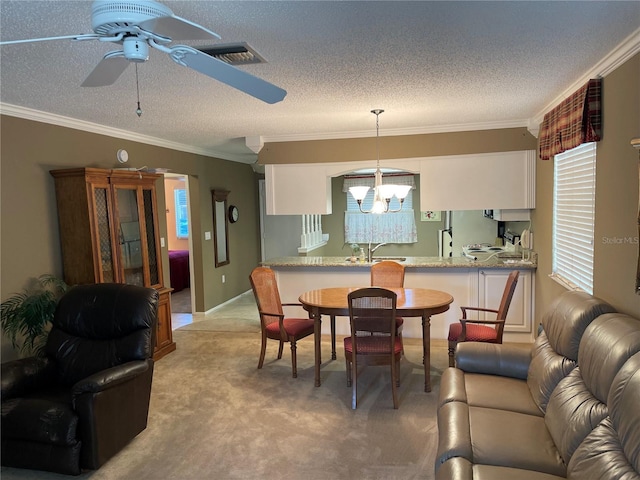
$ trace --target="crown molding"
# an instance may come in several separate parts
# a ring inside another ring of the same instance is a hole
[[[0,102],[0,114],[51,124],[83,131],[146,144],[199,155],[244,163],[254,163],[257,158],[247,162],[246,156],[236,156],[227,152],[221,152],[169,141],[155,137],[134,133],[128,131],[81,120],[28,108]]]
[[[572,84],[534,116],[529,121],[527,127],[532,134],[537,137],[540,124],[542,123],[545,114],[556,106],[566,98],[577,90],[590,79],[599,77],[603,78],[623,64],[640,51],[640,28],[638,28],[617,46],[605,57],[593,67]]]

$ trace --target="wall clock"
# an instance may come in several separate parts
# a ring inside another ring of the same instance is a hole
[[[238,209],[235,205],[231,205],[229,208],[228,213],[228,217],[230,222],[233,223],[237,222],[239,217],[239,213]]]

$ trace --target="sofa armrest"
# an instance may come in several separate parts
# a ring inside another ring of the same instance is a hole
[[[473,465],[469,460],[459,457],[453,457],[442,464],[437,471],[436,476],[436,480],[473,480],[474,477],[473,472]]]
[[[56,380],[55,366],[48,357],[29,357],[7,362],[1,364],[1,393],[3,401],[12,398],[19,397],[32,392],[54,384]]]
[[[527,345],[493,344],[482,342],[464,342],[457,345],[456,354],[456,367],[468,373],[475,373],[496,375],[516,378],[526,380],[531,358],[531,347]]]
[[[72,390],[73,395],[79,395],[83,393],[96,393],[113,387],[128,381],[141,375],[149,370],[153,360],[148,359],[144,361],[133,361],[98,372],[80,381],[73,385]]]
[[[436,454],[435,467],[436,473],[446,461],[452,458],[461,457],[473,462],[473,452],[469,414],[469,406],[465,403],[455,401],[444,404],[440,407],[437,414],[438,434],[438,446]]]

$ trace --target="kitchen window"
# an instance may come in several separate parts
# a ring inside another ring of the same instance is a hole
[[[571,290],[583,290],[590,294],[593,294],[593,261],[594,241],[596,144],[592,142],[584,144],[554,156],[554,184],[552,278]]]
[[[367,214],[360,212],[357,202],[348,191],[349,186],[362,185],[373,187],[373,177],[345,177],[344,189],[347,201],[344,226],[345,234],[345,243],[417,243],[417,231],[413,206],[413,191],[409,192],[403,203],[401,211],[382,214]],[[383,183],[409,184],[415,187],[413,175],[395,175],[383,174]],[[372,187],[363,201],[363,209],[368,210],[372,208],[374,192]],[[390,210],[398,209],[401,205],[396,197],[391,200]]]

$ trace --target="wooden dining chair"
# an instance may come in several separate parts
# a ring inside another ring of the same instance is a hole
[[[352,291],[348,296],[351,336],[344,339],[344,348],[346,364],[347,385],[352,387],[352,410],[357,408],[357,382],[358,362],[360,361],[367,365],[391,365],[391,384],[394,410],[398,408],[398,401],[397,388],[399,381],[400,360],[402,356],[402,338],[396,336],[395,318],[397,298],[396,293],[386,289],[374,287],[370,287]]]
[[[455,351],[458,343],[466,341],[471,341],[493,343],[502,343],[504,326],[509,308],[517,283],[519,275],[519,271],[512,271],[508,277],[499,308],[493,309],[477,307],[460,307],[462,311],[462,319],[457,323],[450,325],[448,337],[448,344],[449,366],[455,367]],[[473,320],[467,318],[467,311],[475,311],[496,314],[496,320]]]
[[[404,285],[405,267],[398,262],[385,260],[373,264],[370,269],[370,285],[385,288],[402,288]],[[336,359],[336,315],[330,315],[330,323],[332,359]],[[397,317],[396,323],[397,329],[396,333],[400,338],[402,334],[402,328],[404,321],[402,317]]]
[[[394,261],[385,260],[374,264],[373,264],[370,270],[370,285],[372,286],[386,288],[404,288],[405,269],[404,265]],[[402,337],[402,330],[404,321],[402,317],[396,317],[396,334],[398,337]]]
[[[280,297],[274,271],[265,267],[257,267],[250,273],[250,281],[259,312],[261,325],[261,348],[258,369],[262,369],[266,351],[267,339],[279,340],[278,360],[282,358],[283,346],[285,342],[290,342],[292,365],[292,376],[297,379],[297,360],[296,355],[297,341],[314,333],[314,320],[307,318],[285,318],[282,307],[289,306],[302,306],[296,303],[282,303]]]
[[[388,260],[384,260],[373,264],[370,270],[370,285],[372,286],[386,288],[401,288],[404,286],[405,268],[403,265],[397,262]]]

